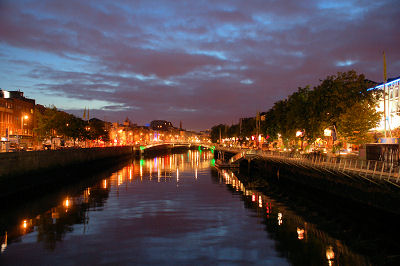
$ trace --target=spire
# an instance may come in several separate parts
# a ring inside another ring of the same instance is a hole
[[[388,82],[387,81],[387,75],[386,62],[385,53],[383,50],[383,68],[384,74],[383,72],[384,76],[384,83]]]

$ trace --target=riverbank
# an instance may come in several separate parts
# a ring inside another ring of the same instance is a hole
[[[122,161],[129,159],[140,154],[132,147],[115,147],[99,148],[77,149],[42,151],[26,152],[6,153],[0,154],[1,175],[0,176],[0,196],[1,204],[7,205],[16,201],[29,199],[30,195],[38,194],[38,191],[45,193],[51,191],[55,188],[83,179],[93,173],[106,170]]]
[[[380,181],[372,182],[369,180],[347,174],[343,174],[336,172],[324,172],[311,168],[306,168],[299,165],[292,165],[286,164],[282,161],[268,160],[270,159],[254,159],[249,164],[247,160],[241,161],[241,172],[246,171],[251,176],[256,176],[258,180],[264,179],[270,183],[295,187],[301,189],[308,188],[333,197],[338,199],[352,201],[379,209],[393,214],[400,215],[400,189],[386,182]]]
[[[25,152],[0,153],[0,181],[8,178],[32,173],[61,168],[82,164],[93,161],[119,157],[121,156],[134,155],[139,152],[132,146],[119,146],[115,147],[107,147],[85,148],[72,149],[52,150],[35,151]]]
[[[7,153],[0,153],[0,205],[14,204],[17,201],[24,201],[28,199],[39,191],[45,193],[52,192],[53,189],[59,188],[81,180],[96,173],[110,169],[120,163],[133,158],[149,157],[166,154],[173,152],[178,153],[186,151],[190,147],[171,147],[163,145],[140,151],[139,147],[128,146],[97,148],[56,150]]]
[[[214,175],[217,178],[228,178],[226,182],[230,183],[232,192],[243,190],[243,200],[248,200],[248,205],[257,208],[257,213],[266,213],[266,230],[271,233],[272,237],[281,243],[277,246],[286,246],[290,251],[285,251],[293,257],[298,258],[295,254],[306,257],[311,248],[302,248],[296,245],[287,245],[295,236],[301,232],[302,239],[307,239],[307,245],[314,245],[316,239],[326,239],[333,238],[341,241],[352,250],[369,258],[373,265],[398,265],[399,260],[398,251],[400,247],[397,240],[400,236],[394,221],[398,220],[398,215],[380,210],[368,205],[337,197],[316,189],[280,179],[270,180],[261,175],[254,173],[247,173],[247,169],[243,169],[230,174],[219,174],[217,170]],[[281,226],[292,227],[292,234],[280,234],[275,233],[276,228]],[[325,240],[334,247],[335,253],[339,251],[347,253],[339,243],[331,240]],[[355,263],[347,260],[338,265],[371,265],[371,263]],[[280,203],[289,208],[285,211],[277,210]],[[271,201],[265,207],[259,208],[259,202]],[[282,213],[281,218],[283,224],[277,224],[278,212]],[[313,225],[318,225],[314,227],[318,232],[312,232]]]

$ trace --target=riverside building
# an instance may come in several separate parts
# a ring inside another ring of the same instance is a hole
[[[1,139],[0,150],[5,150],[14,145],[22,146],[26,147],[32,145],[33,137],[34,118],[35,100],[26,98],[22,91],[12,91],[0,90],[0,135]]]
[[[385,127],[385,116],[386,118],[386,131],[388,132],[400,126],[400,77],[389,79],[387,83],[382,83],[368,90],[380,90],[385,92],[385,97],[386,98],[382,97],[378,104],[378,111],[382,112],[386,111],[386,115],[383,115],[380,123],[378,127],[373,130],[384,131]]]

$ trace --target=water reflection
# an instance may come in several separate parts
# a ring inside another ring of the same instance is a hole
[[[6,252],[7,248],[14,243],[23,242],[24,235],[34,234],[38,242],[43,243],[45,248],[52,251],[56,248],[56,244],[64,239],[67,233],[73,232],[73,225],[82,225],[83,235],[89,222],[89,213],[101,210],[113,189],[118,195],[120,187],[136,182],[143,182],[146,176],[148,181],[155,181],[154,177],[157,176],[157,182],[174,182],[179,183],[179,171],[184,171],[195,168],[194,178],[198,179],[198,169],[204,169],[209,168],[213,154],[209,152],[189,151],[185,154],[176,154],[153,158],[141,159],[138,162],[134,160],[121,170],[114,173],[111,176],[100,181],[94,186],[85,188],[73,195],[68,195],[46,212],[40,213],[21,219],[19,224],[9,225],[0,233],[1,245],[1,253]]]
[[[266,226],[266,231],[271,233],[271,236],[277,240],[277,249],[295,265],[370,265],[370,261],[363,256],[353,252],[343,243],[317,228],[317,226],[306,222],[303,217],[297,215],[282,204],[256,190],[246,188],[240,180],[232,172],[225,170],[218,171],[219,182],[227,184],[232,189],[241,193],[246,206],[256,212],[258,217],[263,218]]]
[[[210,167],[213,163],[213,154],[209,152],[191,151],[183,154],[168,155],[152,158],[145,158],[127,163],[125,167],[104,178],[98,179],[94,185],[80,188],[60,196],[48,210],[37,212],[33,210],[24,213],[24,217],[19,217],[17,222],[10,224],[1,232],[1,253],[5,258],[12,249],[18,257],[18,249],[23,250],[24,246],[19,244],[41,243],[48,255],[63,252],[58,248],[63,240],[62,248],[70,247],[66,254],[82,247],[80,242],[100,248],[107,249],[107,252],[101,255],[94,251],[87,257],[114,256],[114,261],[110,260],[108,264],[117,264],[124,258],[128,262],[159,264],[167,260],[171,263],[189,265],[197,261],[220,262],[224,263],[286,265],[288,262],[295,265],[366,265],[370,262],[364,257],[354,252],[346,245],[295,213],[284,205],[256,190],[248,188],[230,171],[211,171],[214,179],[210,178]],[[82,260],[83,264],[96,264],[102,262]],[[135,250],[126,250],[127,246],[135,246]],[[78,237],[73,241],[66,244],[71,237]],[[41,261],[47,265],[49,261]]]

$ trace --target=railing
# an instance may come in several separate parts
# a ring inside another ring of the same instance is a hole
[[[388,182],[399,187],[400,177],[400,166],[398,163],[370,160],[360,160],[362,159],[329,156],[324,154],[317,154],[311,153],[305,154],[274,151],[250,150],[245,150],[237,148],[232,148],[220,147],[220,149],[238,154],[231,158],[236,160],[247,155],[255,155],[264,158],[302,167],[330,173],[339,173],[350,177],[355,176],[374,182],[380,180]]]
[[[233,163],[240,159],[244,157],[246,153],[245,152],[242,152],[238,153],[232,157],[229,161],[229,163]]]

